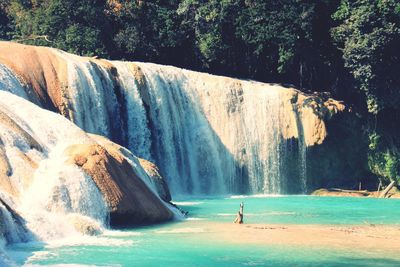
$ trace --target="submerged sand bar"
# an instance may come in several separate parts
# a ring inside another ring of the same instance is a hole
[[[200,227],[204,230],[198,238],[205,238],[208,240],[216,240],[216,242],[228,242],[232,244],[245,245],[284,245],[305,247],[323,247],[342,250],[343,249],[367,251],[373,253],[381,253],[398,257],[400,249],[400,225],[374,225],[370,224],[362,225],[323,225],[275,224],[247,224],[239,225],[231,223],[203,222],[190,222],[195,229]],[[186,227],[189,226],[185,223]]]

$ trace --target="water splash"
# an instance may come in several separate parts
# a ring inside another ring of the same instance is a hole
[[[14,95],[4,92],[0,92],[0,113],[5,114],[7,123],[0,123],[0,137],[2,149],[5,153],[9,170],[8,177],[12,190],[4,192],[0,191],[2,198],[14,199],[14,206],[24,218],[30,231],[39,239],[45,241],[75,235],[82,235],[82,232],[97,229],[101,230],[107,223],[108,209],[100,192],[93,180],[73,164],[67,164],[64,154],[65,148],[78,142],[87,143],[93,142],[85,133],[66,119],[54,113],[42,109]],[[15,223],[12,223],[5,228],[10,229],[17,227]],[[15,238],[11,238],[11,243],[20,242]],[[10,192],[16,193],[20,197],[10,196]],[[37,168],[32,168],[34,164],[38,164]],[[3,217],[7,218],[7,213],[3,213]],[[30,114],[27,121],[26,114]]]
[[[92,179],[75,165],[67,164],[60,151],[54,150],[50,155],[48,159],[41,161],[39,166],[34,175],[34,180],[28,191],[22,196],[20,209],[27,221],[29,229],[34,232],[39,239],[46,241],[91,233],[91,231],[98,232],[102,231],[107,224],[108,210],[102,195]]]

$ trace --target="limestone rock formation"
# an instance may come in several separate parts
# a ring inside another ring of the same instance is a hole
[[[70,146],[66,150],[66,154],[71,158],[67,161],[75,164],[84,170],[87,174],[91,176],[103,194],[107,203],[110,208],[110,221],[112,225],[128,224],[139,224],[154,223],[168,220],[173,218],[173,213],[167,208],[165,203],[152,192],[143,180],[142,181],[137,172],[127,158],[119,151],[111,145],[102,146],[98,144],[82,144]]]
[[[30,100],[48,109],[57,111],[76,123],[73,99],[74,94],[68,86],[68,59],[63,56],[64,52],[51,48],[30,46],[9,42],[0,41],[0,63],[8,67],[19,77]],[[285,138],[298,138],[299,134],[304,134],[307,146],[322,144],[327,134],[325,121],[335,114],[344,111],[345,107],[343,103],[323,94],[317,94],[307,95],[293,88],[287,88],[282,95],[284,109],[288,115],[282,123],[283,134]],[[150,98],[143,72],[139,66],[134,63],[129,63],[131,72],[134,78],[144,104],[150,106]],[[109,71],[110,79],[118,83],[118,73],[112,62],[92,58],[76,57],[76,60],[90,63],[94,72],[102,73],[100,66]],[[231,109],[236,110],[243,101],[243,85],[241,81],[228,78],[220,78],[226,79],[225,83],[229,85],[232,80],[232,91],[233,95]],[[304,128],[298,129],[297,124],[300,120]],[[118,84],[113,86],[118,87]]]
[[[327,135],[326,121],[336,114],[345,111],[345,105],[340,101],[335,100],[323,93],[316,93],[311,95],[307,95],[293,88],[284,93],[284,112],[290,116],[286,116],[282,126],[283,134],[286,139],[294,138],[298,138],[300,133],[303,135],[307,146],[319,145],[323,143]]]
[[[17,43],[5,42],[0,41],[0,63],[5,65],[17,74],[24,86],[30,101],[39,104],[43,107],[54,111],[58,110],[64,113],[64,87],[66,86],[67,70],[66,62],[59,57],[55,56],[51,49],[44,47],[38,47],[22,45]]]

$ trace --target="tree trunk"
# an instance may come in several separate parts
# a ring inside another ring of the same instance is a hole
[[[380,198],[385,198],[389,192],[394,186],[395,185],[395,181],[392,181],[385,189],[385,191],[384,189],[380,195]]]

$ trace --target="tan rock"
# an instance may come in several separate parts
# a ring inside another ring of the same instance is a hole
[[[51,49],[45,47],[29,46],[16,43],[0,41],[0,62],[6,65],[16,73],[27,88],[26,91],[32,102],[39,104],[43,107],[55,111],[60,111],[63,115],[67,115],[66,111],[68,104],[65,103],[65,95],[64,88],[67,84],[67,67],[66,62],[59,57],[55,56]]]
[[[145,105],[150,106],[151,104],[149,92],[147,88],[147,84],[144,73],[143,72],[140,67],[133,63],[132,64],[131,62],[130,67],[135,78],[136,84],[139,90],[142,100]]]
[[[106,201],[110,208],[110,217],[112,225],[137,224],[154,223],[168,220],[174,217],[172,213],[161,200],[151,191],[125,158],[123,154],[118,151],[114,145],[104,147],[98,144],[84,144],[82,145],[75,145],[68,148],[65,154],[69,156],[69,163],[75,164],[83,169],[87,174],[91,176],[102,193]]]
[[[300,132],[304,137],[305,143],[308,146],[318,145],[323,143],[327,135],[326,123],[332,116],[345,110],[345,105],[341,102],[328,97],[322,93],[316,93],[312,95],[307,95],[293,88],[289,89],[283,96],[284,121],[282,126],[284,138],[288,139],[293,138],[298,138]]]
[[[147,175],[151,184],[153,184],[157,192],[161,199],[167,202],[171,202],[171,197],[169,189],[167,184],[164,178],[160,173],[159,168],[155,164],[151,162],[141,158],[137,158],[139,163]],[[120,155],[133,159],[136,158],[130,151],[123,147],[117,144],[102,136],[93,134],[89,134],[91,138],[95,140],[100,146],[106,147],[108,152],[117,157]],[[83,158],[79,160],[85,161],[86,159]]]

